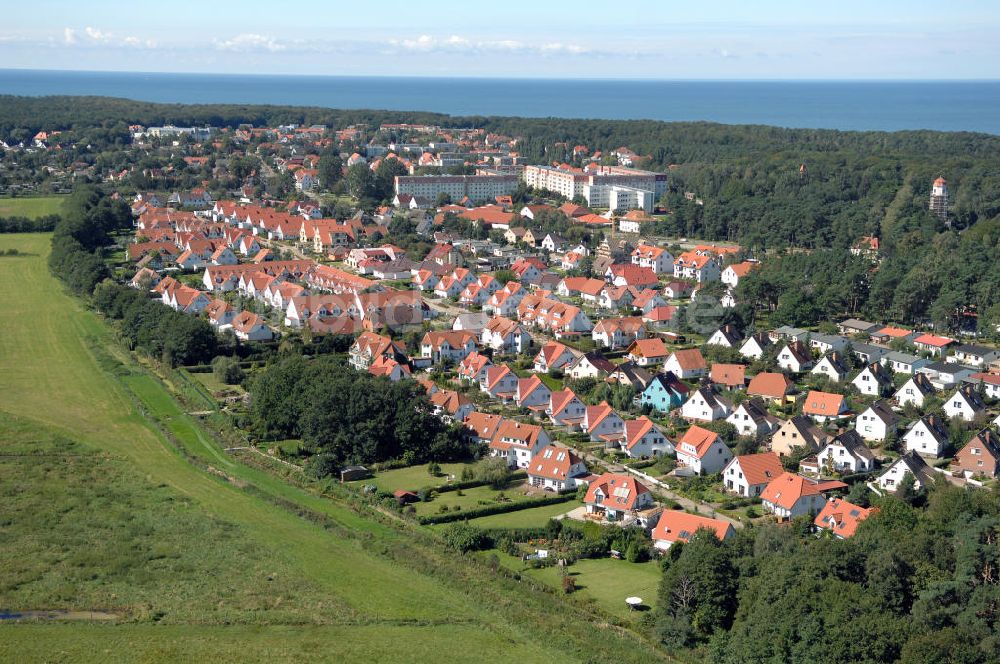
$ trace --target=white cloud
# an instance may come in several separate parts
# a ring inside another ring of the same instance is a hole
[[[258,34],[250,33],[243,33],[223,42],[216,42],[216,48],[220,50],[241,52],[258,51],[278,52],[286,49],[286,46],[273,38]]]
[[[513,39],[475,40],[457,35],[452,35],[444,39],[425,34],[411,39],[393,39],[388,42],[391,47],[407,51],[427,53],[435,52],[450,53],[517,53],[562,54],[577,55],[591,52],[586,47],[576,44],[566,44],[558,42],[535,45]]]
[[[72,45],[77,43],[76,31],[73,28],[65,27],[63,32],[64,42],[67,44]]]
[[[89,26],[84,29],[86,34],[92,41],[103,43],[108,43],[112,40],[113,34],[99,30]]]

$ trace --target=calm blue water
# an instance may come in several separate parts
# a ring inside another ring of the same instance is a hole
[[[454,115],[488,115],[617,119],[702,120],[725,123],[853,130],[932,129],[950,131],[968,130],[1000,134],[1000,81],[974,82],[775,82],[568,80],[218,75],[0,70],[0,94],[35,95],[95,95],[123,97],[156,102],[197,103],[234,102],[319,106],[323,107],[437,111]]]

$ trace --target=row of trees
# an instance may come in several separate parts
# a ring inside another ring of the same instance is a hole
[[[300,356],[289,356],[278,359],[253,375],[248,384],[251,400],[248,426],[255,435],[266,440],[301,438],[303,451],[314,456],[311,466],[329,471],[344,463],[370,463],[402,458],[412,463],[452,461],[470,457],[472,451],[462,442],[459,427],[448,427],[434,415],[422,386],[413,381],[392,382],[357,371],[344,363],[343,356],[323,356],[308,360]]]
[[[745,529],[723,544],[705,530],[696,534],[689,543],[670,548],[657,607],[656,633],[664,643],[672,647],[706,644],[710,659],[721,664],[756,662],[995,662],[1000,648],[1000,500],[993,492],[961,490],[943,481],[924,496],[910,494],[909,502],[892,496],[876,501],[880,511],[862,523],[853,539],[845,540],[809,536],[809,519],[804,517],[788,528],[771,526]]]
[[[0,218],[0,234],[9,233],[45,232],[53,231],[60,220],[59,215],[47,215],[35,218],[31,218],[19,216]]]
[[[204,320],[174,311],[157,300],[151,300],[146,293],[123,286],[111,280],[104,258],[104,250],[110,242],[110,234],[131,228],[131,216],[128,208],[123,202],[106,197],[99,189],[79,186],[66,201],[63,215],[55,227],[49,261],[50,269],[80,296],[91,297],[98,310],[113,319],[121,321],[120,332],[131,347],[171,363],[190,364],[207,362],[216,355],[218,340],[213,328]]]
[[[215,357],[219,349],[218,337],[213,327],[204,319],[175,311],[158,300],[149,298],[145,292],[127,287],[108,279],[97,285],[93,292],[93,302],[96,308],[110,318],[120,322],[119,333],[131,349],[135,349],[162,360],[169,365],[206,364]]]

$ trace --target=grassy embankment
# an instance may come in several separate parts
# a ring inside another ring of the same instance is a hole
[[[593,624],[592,618],[509,579],[482,580],[483,569],[418,543],[419,537],[230,459],[190,416],[181,410],[161,383],[138,367],[113,343],[105,325],[66,294],[47,270],[48,235],[0,235],[0,250],[12,247],[30,254],[0,262],[0,282],[19,286],[0,290],[4,335],[0,336],[0,438],[6,439],[4,463],[12,472],[0,472],[0,496],[16,495],[20,508],[1,522],[4,565],[0,604],[5,610],[100,610],[119,616],[113,623],[71,622],[0,625],[0,659],[81,661],[195,659],[342,659],[354,655],[370,661],[481,660],[486,652],[491,661],[580,660],[596,654],[620,653],[618,660],[655,659],[660,655],[632,637]]]

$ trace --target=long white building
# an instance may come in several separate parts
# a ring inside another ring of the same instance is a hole
[[[512,194],[517,187],[518,177],[512,174],[497,175],[395,176],[395,193],[423,197],[433,200],[442,193],[448,194],[455,202],[467,196],[473,201],[492,200],[499,196]]]

